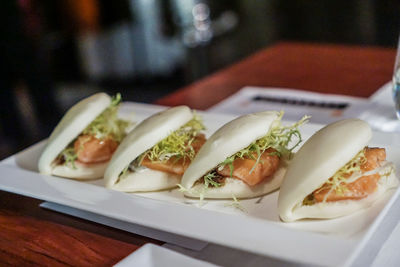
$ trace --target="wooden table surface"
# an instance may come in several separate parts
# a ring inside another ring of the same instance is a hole
[[[391,79],[396,51],[393,49],[352,46],[327,45],[296,43],[280,43],[260,51],[240,62],[209,76],[157,101],[157,104],[172,106],[184,104],[197,109],[207,109],[245,86],[280,87],[301,89],[316,92],[349,95],[363,97],[368,97],[380,87]]]
[[[252,56],[240,62],[222,70],[157,101],[156,103],[169,106],[185,104],[198,109],[205,109],[217,103],[246,85],[297,88],[311,91],[367,97],[391,78],[396,50],[379,48],[291,43],[279,43],[256,53]],[[145,243],[150,242],[161,244],[161,242],[144,237],[39,208],[40,200],[34,199],[0,191],[0,266],[32,266],[36,265],[59,266],[108,266],[117,262]]]

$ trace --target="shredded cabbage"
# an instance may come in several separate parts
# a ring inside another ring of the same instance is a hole
[[[130,122],[125,120],[120,119],[117,117],[119,106],[121,102],[121,94],[117,93],[112,99],[110,105],[99,115],[83,130],[82,134],[86,135],[91,135],[99,139],[111,138],[119,143],[121,142],[126,135],[126,129],[130,124]],[[74,148],[74,143],[76,139],[74,139],[59,155],[57,158],[62,158],[65,164],[70,164],[73,169],[76,169],[75,162],[77,158],[77,152]]]
[[[307,122],[310,116],[305,116],[297,122],[288,126],[283,126],[280,122],[285,112],[281,111],[277,119],[272,124],[266,135],[255,141],[245,148],[237,152],[218,165],[216,169],[223,169],[227,164],[230,169],[230,177],[232,177],[234,169],[233,162],[240,157],[241,159],[248,158],[256,160],[250,172],[252,172],[260,161],[261,156],[267,149],[272,148],[277,151],[270,154],[275,154],[281,157],[290,158],[292,152],[302,141],[301,133],[298,128],[300,126]],[[220,177],[215,175],[215,169],[208,172],[204,177],[205,188],[214,183],[218,184],[214,179]],[[293,138],[297,138],[297,142],[293,146],[289,147],[289,145]]]
[[[347,179],[354,173],[361,173],[361,166],[366,163],[367,160],[365,154],[365,148],[358,152],[354,158],[347,163],[340,169],[326,182],[324,186],[320,188],[317,192],[324,190],[322,189],[330,188],[335,191],[335,193],[339,195],[343,195],[345,191],[349,190],[346,188]]]
[[[195,141],[197,136],[205,127],[202,122],[202,119],[193,111],[193,118],[188,122],[177,130],[173,132],[167,137],[155,145],[150,149],[141,154],[138,158],[134,159],[120,174],[119,177],[121,178],[127,173],[130,168],[128,167],[140,166],[142,161],[146,156],[153,162],[164,162],[168,161],[173,156],[177,161],[181,158],[188,159],[192,160],[195,156],[196,152],[193,146],[193,142]]]
[[[119,105],[121,101],[121,96],[119,92],[112,99],[111,103],[108,108],[104,110],[101,114],[90,123],[82,133],[92,135],[99,139],[111,138],[119,143],[126,135],[126,129],[130,124],[130,122],[125,120],[120,119],[117,117],[118,113]]]
[[[331,191],[325,196],[324,203],[332,190],[338,195],[344,195],[345,192],[348,191],[347,185],[349,177],[357,173],[361,173],[361,166],[366,163],[367,160],[365,154],[365,148],[364,148],[359,152],[348,162],[331,177],[325,182],[325,184],[315,191],[317,193],[328,188]],[[303,205],[311,205],[315,204],[314,192],[309,195],[303,200]]]
[[[75,161],[77,158],[77,154],[74,149],[74,147],[66,147],[60,154],[60,156],[63,158],[65,166],[66,165],[70,165],[74,170],[75,168],[76,170]]]
[[[298,129],[298,127],[307,122],[310,117],[305,115],[301,120],[291,125],[287,126],[281,126],[281,120],[285,112],[281,111],[278,117],[272,124],[269,130],[266,135],[255,141],[245,148],[241,150],[229,157],[217,167],[221,169],[227,165],[228,165],[230,169],[231,175],[230,173],[231,178],[234,170],[233,163],[237,158],[250,158],[256,160],[254,165],[250,172],[251,173],[255,168],[259,162],[262,154],[268,149],[272,148],[277,151],[271,154],[277,154],[280,157],[290,158],[292,152],[302,141],[301,133]],[[297,138],[297,142],[291,147],[289,147],[289,143],[291,142],[294,137]],[[257,157],[254,156],[256,153]]]
[[[196,151],[192,145],[195,140],[197,135],[205,128],[200,117],[195,113],[194,114],[193,119],[172,133],[167,137],[158,143],[150,149],[142,154],[140,159],[143,159],[146,155],[152,162],[164,162],[168,161],[171,157],[175,157],[177,160],[181,158],[188,158],[191,160],[195,157]]]
[[[237,209],[243,212],[247,212],[245,208],[241,205],[240,201],[238,200],[234,194],[232,194],[232,201],[233,202],[224,204],[225,207],[229,207],[229,206]]]
[[[189,190],[180,184],[177,184],[177,185],[179,188],[179,190],[177,191],[181,192],[185,192],[189,191]]]
[[[214,171],[212,171],[207,174],[203,176],[204,181],[204,185],[206,189],[207,188],[211,185],[213,187],[220,187],[222,184],[214,180],[215,179],[222,177]]]

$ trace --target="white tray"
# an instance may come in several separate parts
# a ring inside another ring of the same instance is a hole
[[[192,258],[163,247],[148,243],[132,253],[128,256],[116,264],[115,267],[130,267],[134,266],[147,267],[158,267],[173,266],[177,267],[181,266],[200,267],[218,267],[218,266],[207,262]]]
[[[330,220],[308,220],[292,223],[284,223],[279,220],[277,209],[278,191],[257,199],[244,200],[240,202],[245,211],[234,207],[231,201],[208,201],[200,207],[198,201],[186,198],[177,190],[150,193],[130,194],[115,191],[104,188],[102,180],[84,182],[42,175],[37,172],[37,161],[45,143],[43,141],[5,160],[0,163],[0,189],[45,200],[121,220],[168,232],[285,260],[308,264],[330,265],[335,266],[352,262],[376,231],[383,218],[387,214],[400,192],[393,190],[370,208],[346,217]],[[375,132],[371,145],[386,147],[388,157],[400,170],[400,139],[398,135]],[[135,113],[134,120],[139,121],[164,108],[159,106],[130,103],[125,103],[121,110],[121,116],[125,117]],[[208,129],[208,135],[233,117],[229,115],[220,115],[200,112]],[[301,128],[303,137],[308,138],[322,125],[308,124]]]

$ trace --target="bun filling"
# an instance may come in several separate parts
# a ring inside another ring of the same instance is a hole
[[[386,160],[386,153],[384,148],[373,148],[365,147],[351,160],[331,177],[320,187],[307,196],[303,201],[303,205],[315,205],[316,203],[333,202],[347,200],[359,200],[367,197],[377,191],[379,182],[382,177],[387,177],[393,172],[393,168]]]
[[[129,122],[118,118],[117,115],[121,100],[121,95],[119,94],[113,97],[110,105],[85,128],[83,132],[68,145],[55,159],[52,164],[53,166],[64,165],[76,169],[75,161],[88,166],[99,163],[109,161],[112,155],[122,140],[126,135],[126,129],[130,124]]]
[[[257,186],[273,176],[279,167],[282,159],[285,161],[291,159],[292,151],[303,141],[298,127],[307,122],[309,117],[305,116],[300,120],[292,125],[286,126],[281,125],[281,119],[284,112],[280,112],[278,118],[272,123],[270,128],[266,135],[256,140],[245,148],[232,155],[196,181],[193,186],[203,184],[205,189],[210,188],[216,188],[224,185],[226,178],[238,179],[251,188]]]
[[[201,133],[205,128],[200,118],[195,114],[192,120],[191,120],[177,130],[148,150],[143,153],[131,162],[120,174],[118,179],[121,180],[135,172],[141,172],[146,169],[164,172],[169,174],[181,176],[187,168],[201,147],[206,141],[205,135]]]

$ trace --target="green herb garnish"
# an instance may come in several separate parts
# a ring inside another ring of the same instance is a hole
[[[121,102],[121,94],[119,93],[112,97],[110,105],[85,128],[82,133],[84,135],[91,135],[98,139],[112,138],[114,140],[120,143],[126,134],[126,129],[130,124],[130,122],[125,120],[119,119],[117,117],[119,106]],[[78,158],[77,153],[74,148],[75,139],[60,153],[58,158],[62,158],[65,164],[70,164],[76,170],[75,161]],[[84,141],[81,145],[80,149],[84,149],[83,148]]]
[[[143,157],[146,156],[153,162],[163,162],[168,161],[171,157],[175,157],[177,161],[181,158],[189,158],[191,161],[195,156],[196,152],[193,146],[193,142],[195,142],[197,136],[201,131],[205,129],[200,117],[194,114],[193,119],[172,133],[167,137],[158,143],[149,150],[142,154],[141,158],[145,158]]]
[[[241,150],[229,157],[223,162],[219,164],[218,168],[224,168],[227,164],[230,169],[230,176],[232,177],[234,167],[233,163],[236,159],[241,158],[241,159],[248,158],[256,160],[254,165],[250,172],[251,173],[255,168],[259,162],[262,154],[269,148],[273,148],[277,152],[270,153],[282,157],[290,158],[292,152],[302,141],[301,133],[298,129],[299,126],[307,122],[310,117],[305,115],[301,120],[291,125],[287,126],[281,126],[281,120],[284,114],[281,110],[277,119],[273,123],[266,135],[255,141],[245,148]],[[289,147],[289,143],[294,139],[292,138],[297,138],[297,142],[291,147]],[[253,156],[257,154],[257,157]]]
[[[119,92],[112,99],[111,103],[107,109],[106,109],[87,126],[83,133],[84,134],[92,135],[98,139],[103,139],[111,137],[114,141],[121,142],[126,135],[126,129],[130,124],[131,122],[117,118],[119,106],[121,101],[121,96]]]
[[[77,154],[75,151],[74,147],[69,146],[63,150],[60,154],[65,163],[65,165],[69,165],[74,169],[76,169],[75,162],[75,161],[77,158]]]
[[[365,154],[365,149],[363,149],[355,155],[353,158],[340,169],[330,178],[328,180],[317,192],[321,191],[328,188],[334,190],[337,195],[343,195],[348,189],[346,185],[347,183],[347,179],[354,173],[361,173],[361,166],[366,163],[367,160]]]
[[[203,176],[204,181],[204,185],[206,189],[207,188],[211,185],[213,187],[220,187],[221,185],[222,184],[214,180],[220,178],[221,176],[214,171],[212,171],[207,174]]]
[[[180,184],[177,184],[178,188],[179,187],[178,191],[181,192],[185,192],[189,191],[189,190]]]
[[[303,205],[311,205],[315,204],[314,192],[317,193],[321,192],[321,191],[329,189],[330,190],[326,196],[323,202],[325,202],[330,192],[334,191],[338,195],[344,195],[345,192],[348,191],[347,184],[348,179],[352,174],[357,173],[361,173],[361,166],[365,164],[367,160],[365,154],[365,148],[359,152],[348,162],[331,177],[326,181],[324,185],[317,190],[307,196],[303,201]]]
[[[236,197],[236,196],[232,194],[232,201],[231,203],[227,203],[223,206],[229,207],[230,206],[234,208],[238,209],[243,212],[246,212],[246,209],[242,206],[240,202]]]

